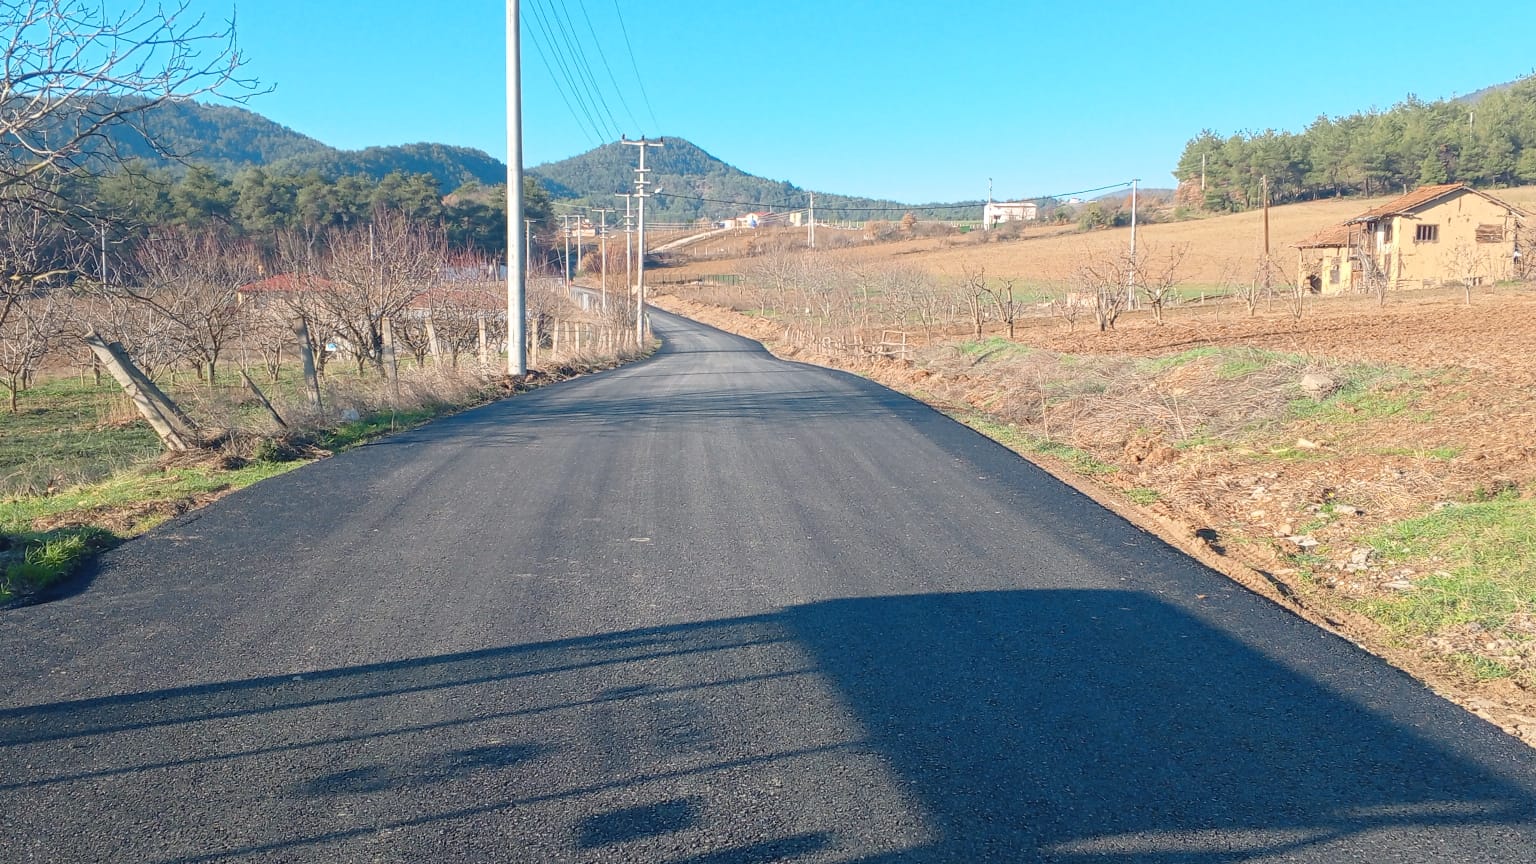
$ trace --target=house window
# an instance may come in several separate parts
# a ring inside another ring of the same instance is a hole
[[[1479,224],[1475,230],[1475,239],[1477,243],[1500,243],[1505,241],[1505,227],[1501,224]]]
[[[1341,271],[1340,263],[1334,262],[1330,268],[1329,273],[1329,283],[1333,285],[1339,284]]]
[[[1430,224],[1421,224],[1416,226],[1415,231],[1415,242],[1438,242],[1438,225]]]
[[[1392,223],[1385,223],[1382,229],[1382,243],[1391,243],[1393,238],[1393,230]]]

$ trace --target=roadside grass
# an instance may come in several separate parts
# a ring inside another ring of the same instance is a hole
[[[0,413],[0,496],[43,493],[48,488],[100,480],[125,467],[157,456],[161,449],[156,436],[136,415],[118,385],[108,377],[101,385],[75,377],[43,381],[19,395],[19,414]]]
[[[0,479],[28,470],[49,482],[0,483],[0,605],[17,602],[69,576],[89,557],[220,496],[340,451],[518,392],[650,355],[658,345],[654,340],[643,351],[612,357],[577,357],[550,364],[528,379],[510,386],[470,375],[440,374],[404,363],[394,397],[386,395],[384,382],[340,370],[324,379],[329,414],[300,417],[304,403],[295,374],[276,384],[261,383],[274,403],[286,404],[303,427],[279,435],[227,374],[217,387],[195,384],[172,390],[173,397],[223,423],[233,434],[220,447],[166,458],[155,437],[108,382],[99,387],[70,378],[41,383],[24,394],[25,420],[0,426],[0,461]],[[342,406],[357,419],[336,420]]]
[[[298,467],[302,462],[281,463],[257,461],[232,470],[209,467],[172,468],[161,471],[151,466],[121,472],[99,482],[77,485],[53,495],[27,495],[0,501],[0,556],[0,603],[47,588],[71,574],[87,558],[152,528],[197,503]]]
[[[1412,409],[1430,375],[1412,373],[1383,366],[1358,365],[1347,368],[1339,390],[1322,400],[1300,397],[1290,401],[1290,419],[1308,420],[1327,425],[1346,425],[1397,417],[1412,421],[1427,421],[1433,418],[1431,413]]]
[[[1116,466],[1102,461],[1086,451],[1058,441],[1024,431],[1011,424],[1001,422],[987,414],[976,412],[948,412],[950,416],[984,435],[1017,451],[1052,457],[1067,464],[1077,473],[1084,476],[1100,476],[1117,473],[1120,469]]]
[[[1417,518],[1390,525],[1367,538],[1366,542],[1388,562],[1413,566],[1430,572],[1414,579],[1414,589],[1397,596],[1363,602],[1362,610],[1389,628],[1395,635],[1433,639],[1456,639],[1484,647],[1484,651],[1458,650],[1451,655],[1478,678],[1516,677],[1528,685],[1536,683],[1532,646],[1536,641],[1536,501],[1524,500],[1507,491],[1488,500],[1448,506]]]
[[[75,484],[52,492],[17,494],[0,501],[0,605],[44,589],[73,573],[87,558],[145,532],[195,506],[314,461],[317,455],[294,455],[293,444],[307,445],[307,453],[345,450],[484,402],[481,398],[466,404],[436,403],[407,410],[384,410],[273,447],[273,439],[260,439],[253,460],[233,459],[229,468],[215,464],[161,468],[152,460],[162,452],[157,447],[146,457],[99,480]]]

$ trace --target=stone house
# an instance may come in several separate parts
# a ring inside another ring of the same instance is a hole
[[[1530,238],[1525,235],[1528,213],[1493,196],[1460,183],[1422,187],[1320,232],[1298,243],[1298,281],[1315,293],[1335,293],[1384,286],[1391,289],[1430,287],[1450,282],[1479,284],[1524,276]]]

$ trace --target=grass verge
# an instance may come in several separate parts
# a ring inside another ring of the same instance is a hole
[[[989,415],[978,412],[951,412],[950,416],[984,435],[1017,451],[1046,456],[1059,460],[1072,468],[1075,473],[1088,477],[1114,474],[1120,470],[1117,466],[1102,461],[1086,451],[1071,446],[1062,442],[1020,430],[1014,425],[1000,422]]]
[[[1362,602],[1362,610],[1398,636],[1430,640],[1478,679],[1513,677],[1528,685],[1536,684],[1536,502],[1505,495],[1492,500],[1447,506],[1425,515],[1388,526],[1366,540],[1389,564],[1406,564],[1430,571],[1412,580],[1412,588],[1396,596]]]
[[[76,482],[15,490],[0,502],[0,606],[22,603],[73,575],[88,558],[228,493],[327,456],[505,396],[617,365],[635,357],[563,365],[510,384],[464,391],[456,402],[434,398],[409,408],[373,410],[354,420],[303,434],[258,438],[248,459],[205,450],[174,458],[162,457],[157,444],[99,478],[83,473]],[[103,437],[115,442],[126,430],[103,427],[98,394],[80,382],[64,381],[50,391],[31,391],[36,402],[61,406],[57,413],[41,406],[33,410],[23,428],[8,428],[0,444],[0,455],[53,435],[85,443],[87,454]],[[155,438],[147,429],[131,429],[127,433]],[[49,468],[50,476],[60,476],[56,468]]]

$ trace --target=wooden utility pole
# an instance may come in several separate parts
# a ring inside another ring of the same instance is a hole
[[[1137,197],[1139,178],[1131,180],[1131,211],[1129,251],[1130,259],[1128,271],[1127,298],[1126,309],[1131,309],[1135,307],[1136,244],[1137,234]]]
[[[1272,293],[1271,264],[1270,230],[1269,219],[1269,189],[1266,175],[1261,175],[1262,191],[1263,225],[1263,242],[1264,254],[1263,258],[1264,284],[1264,290],[1267,298]]]

